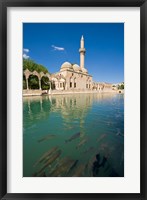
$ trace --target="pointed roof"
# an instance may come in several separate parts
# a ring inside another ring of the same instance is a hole
[[[84,38],[82,34],[81,40],[84,40]]]

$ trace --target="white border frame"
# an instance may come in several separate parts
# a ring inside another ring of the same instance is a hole
[[[8,139],[7,143],[8,149],[7,171],[8,179],[7,192],[10,193],[140,193],[140,8],[101,8],[95,7],[87,8],[83,7],[77,8],[72,7],[60,8],[57,7],[35,8],[10,7],[12,8],[8,8],[7,17],[7,27],[8,33],[7,40],[8,44],[7,48],[8,50],[7,54],[8,72],[8,95],[7,93],[8,101],[8,133],[7,137]],[[125,146],[125,178],[65,178],[22,178],[22,127],[22,116],[23,118],[22,109],[22,60],[22,22],[102,22],[121,22],[125,23],[125,74]]]

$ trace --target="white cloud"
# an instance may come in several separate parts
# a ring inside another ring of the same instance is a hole
[[[29,57],[27,54],[23,54],[23,58],[26,59],[30,58]]]
[[[24,48],[23,51],[23,57],[24,59],[28,59],[30,56],[28,54],[30,50],[26,48]]]
[[[54,45],[52,45],[52,48],[55,50],[59,51],[63,51],[66,50],[62,47],[58,47]]]
[[[29,52],[29,49],[25,49],[24,47],[23,51],[27,53]]]

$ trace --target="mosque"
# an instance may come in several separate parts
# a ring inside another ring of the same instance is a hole
[[[85,67],[84,63],[86,50],[84,46],[84,37],[82,36],[81,38],[79,51],[80,55],[80,66],[77,64],[72,64],[68,62],[64,62],[61,66],[60,71],[54,74],[52,74],[52,82],[54,83],[56,90],[67,90],[82,91],[93,90],[97,90],[101,91],[105,89],[106,90],[112,90],[112,84],[103,83],[99,83],[93,82],[92,77],[93,76],[89,74],[87,69]]]
[[[84,39],[82,35],[80,45],[81,43],[79,51],[80,55],[80,66],[77,64],[72,64],[68,62],[64,62],[61,66],[60,71],[52,75],[52,81],[54,82],[56,90],[85,90],[92,89],[92,76],[89,74],[88,73],[87,69],[85,69],[84,64],[84,62],[86,50],[84,47]]]
[[[89,74],[87,69],[85,67],[84,63],[86,50],[84,46],[84,38],[82,35],[80,42],[79,55],[80,53],[80,66],[77,64],[72,64],[68,62],[65,62],[61,65],[60,70],[60,71],[50,75],[51,74],[44,74],[43,72],[39,73],[35,71],[34,72],[30,72],[27,68],[27,70],[25,70],[24,74],[26,78],[27,86],[27,90],[29,90],[28,81],[28,79],[30,75],[34,75],[38,77],[39,81],[39,89],[42,90],[41,85],[41,78],[44,76],[48,77],[50,84],[51,85],[49,93],[57,91],[58,92],[63,91],[68,92],[88,92],[92,91],[105,92],[109,92],[113,90],[112,84],[106,83],[93,82],[92,75]]]

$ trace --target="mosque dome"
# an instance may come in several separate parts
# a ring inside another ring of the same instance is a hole
[[[74,71],[81,71],[81,69],[79,65],[75,64],[73,66]]]
[[[61,66],[60,71],[68,69],[73,69],[71,63],[68,62],[64,62]]]

